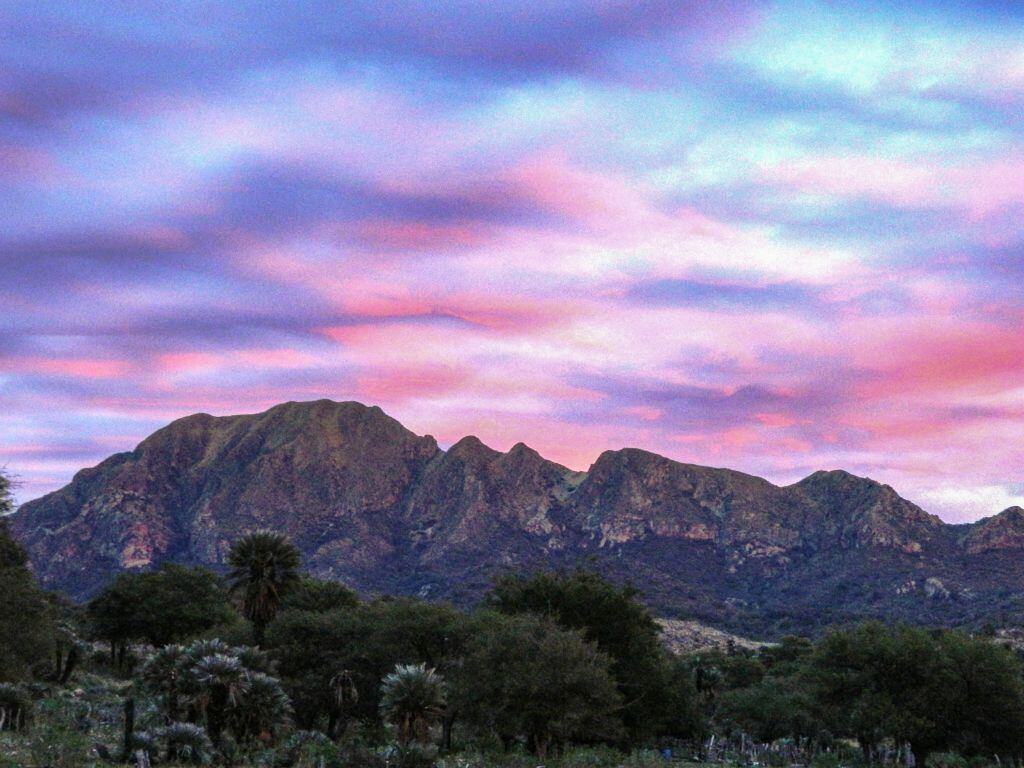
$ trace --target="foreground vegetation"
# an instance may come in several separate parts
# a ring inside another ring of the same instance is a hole
[[[180,765],[481,767],[486,766],[651,766],[684,761],[776,765],[929,764],[949,768],[1020,762],[1024,752],[1024,678],[1019,657],[994,642],[953,632],[868,624],[835,630],[816,641],[795,637],[761,648],[672,656],[660,644],[657,625],[630,588],[619,588],[588,572],[501,579],[475,612],[401,598],[365,602],[341,585],[303,575],[297,550],[284,538],[264,531],[239,540],[229,556],[230,571],[224,579],[206,570],[169,565],[153,572],[122,574],[84,608],[67,604],[37,588],[21,550],[0,522],[0,766]],[[0,499],[5,499],[6,479],[0,473]]]

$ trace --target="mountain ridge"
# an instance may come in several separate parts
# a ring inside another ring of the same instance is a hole
[[[284,403],[258,414],[219,417],[193,413],[156,431],[137,446],[76,474],[68,486],[21,506],[11,520],[43,583],[84,599],[119,571],[152,567],[165,560],[221,567],[232,540],[252,529],[275,528],[295,539],[311,571],[370,593],[392,592],[472,602],[500,572],[587,565],[620,580],[633,580],[656,609],[667,615],[693,616],[727,627],[779,632],[864,616],[962,625],[999,612],[1016,614],[1024,601],[1024,576],[1013,561],[1024,548],[1024,511],[1009,510],[969,525],[949,525],[898,495],[890,486],[840,470],[820,471],[786,487],[736,470],[681,463],[635,447],[604,451],[584,473],[551,462],[521,442],[501,453],[468,435],[443,451],[431,435],[417,436],[376,406],[320,400]]]

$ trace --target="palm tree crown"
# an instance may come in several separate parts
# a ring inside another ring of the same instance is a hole
[[[298,549],[283,535],[265,531],[260,531],[248,535],[236,542],[228,556],[228,563],[232,568],[228,578],[232,593],[241,593],[243,614],[253,623],[256,645],[262,645],[266,625],[274,618],[289,587],[297,581],[300,556]]]
[[[398,728],[400,742],[404,744],[412,740],[426,741],[430,727],[442,715],[446,702],[443,678],[433,669],[422,664],[414,665],[400,665],[382,681],[380,708],[381,714]]]

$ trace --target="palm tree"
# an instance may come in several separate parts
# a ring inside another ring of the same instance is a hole
[[[247,687],[232,714],[232,730],[238,740],[249,743],[257,739],[271,741],[279,728],[288,724],[292,714],[292,708],[290,700],[277,679],[262,673],[250,674]]]
[[[182,691],[181,680],[187,657],[185,648],[179,645],[167,645],[154,652],[142,667],[141,678],[151,690],[164,697],[168,724],[179,720],[179,702]]]
[[[440,718],[446,703],[443,678],[433,669],[423,665],[400,665],[382,680],[380,710],[383,717],[398,728],[400,743],[404,745],[413,740],[423,742],[427,740],[430,727]]]
[[[349,711],[358,703],[359,695],[354,676],[350,670],[343,670],[331,678],[330,683],[332,698],[329,715],[327,734],[331,739],[336,739],[343,735],[347,726]]]
[[[205,714],[207,731],[210,738],[214,745],[218,745],[229,715],[237,707],[249,688],[250,678],[248,671],[236,657],[217,654],[200,659],[190,671],[195,687],[194,702],[198,711]]]
[[[228,577],[231,591],[241,594],[243,614],[253,623],[254,642],[258,647],[263,644],[266,626],[274,619],[286,592],[299,579],[300,552],[285,536],[267,531],[260,531],[248,535],[236,542],[228,556],[228,562],[232,569]]]

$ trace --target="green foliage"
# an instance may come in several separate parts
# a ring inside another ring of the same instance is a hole
[[[206,765],[212,762],[214,755],[214,749],[210,738],[203,729],[191,723],[176,722],[160,729],[156,735],[158,740],[165,745],[165,752],[167,759],[185,764]]]
[[[299,551],[285,536],[267,531],[261,531],[247,535],[235,543],[228,556],[228,562],[232,569],[229,575],[229,581],[232,592],[241,596],[243,614],[253,624],[255,645],[263,645],[266,626],[274,619],[287,593],[299,580],[298,569],[302,560]]]
[[[639,593],[631,587],[618,587],[595,573],[579,570],[570,575],[543,573],[524,578],[508,577],[498,580],[487,601],[499,611],[509,614],[530,613],[549,616],[563,627],[578,630],[611,659],[611,670],[623,700],[620,716],[632,741],[673,730],[671,705],[676,697],[666,678],[670,674],[659,638],[660,629],[648,610],[638,599]]]
[[[412,741],[427,742],[430,727],[439,720],[446,705],[446,698],[443,678],[432,668],[427,668],[425,664],[400,664],[384,678],[381,684],[380,712],[383,718],[397,728],[401,745]]]
[[[623,701],[612,676],[610,659],[578,631],[561,628],[548,618],[530,615],[522,616],[487,615],[481,618],[478,629],[472,637],[466,658],[459,671],[459,684],[455,687],[459,709],[468,720],[479,728],[497,735],[506,745],[525,735],[530,750],[542,756],[573,741],[614,739],[622,729],[618,715]]]
[[[729,691],[722,695],[717,707],[717,717],[720,722],[727,723],[747,734],[759,742],[770,743],[785,737],[816,737],[823,729],[815,714],[815,701],[798,681],[788,678],[767,678],[747,687]]]
[[[170,645],[156,650],[142,666],[139,675],[145,690],[157,695],[167,721],[187,721],[196,726],[203,724],[212,743],[221,748],[228,744],[228,733],[240,745],[247,747],[259,742],[274,741],[279,730],[290,723],[291,704],[279,681],[269,674],[274,666],[266,652],[246,647],[233,647],[217,639],[195,641],[188,647]]]
[[[334,764],[340,761],[340,751],[331,739],[319,731],[300,730],[290,735],[281,748],[277,757],[277,765],[283,768],[310,768]]]
[[[15,681],[27,679],[50,663],[54,650],[57,633],[53,607],[47,595],[37,586],[35,578],[26,565],[27,557],[23,548],[10,534],[7,521],[0,517],[0,681]],[[8,483],[6,477],[1,473],[4,483]],[[9,484],[1,487],[9,488]]]
[[[958,633],[930,633],[924,629],[905,627],[890,628],[872,622],[851,630],[831,633],[819,644],[810,660],[809,675],[820,711],[834,732],[854,737],[867,748],[889,737],[897,743],[910,743],[920,766],[932,752],[955,748],[970,754],[986,753],[1021,754],[1024,750],[1024,692],[1019,663],[1012,653],[987,641],[972,639]]]
[[[322,580],[306,575],[298,579],[285,595],[281,605],[281,610],[295,610],[321,613],[337,610],[351,609],[357,607],[360,602],[356,593],[338,582]]]
[[[172,564],[166,564],[154,572],[121,574],[87,605],[87,615],[95,636],[122,647],[133,641],[144,641],[156,646],[188,640],[229,619],[231,615],[231,605],[215,574],[201,568],[188,568]]]
[[[278,680],[264,673],[257,672],[249,674],[247,686],[231,712],[231,729],[240,743],[250,743],[257,740],[274,741],[277,731],[291,721],[291,702]]]
[[[13,511],[14,506],[13,491],[14,481],[4,470],[0,469],[0,516],[6,515]],[[10,564],[6,561],[4,549],[0,545],[0,567],[6,567]]]
[[[303,728],[321,727],[334,736],[340,736],[348,722],[356,717],[375,722],[379,716],[380,682],[398,664],[425,664],[443,675],[462,657],[471,621],[466,615],[447,605],[422,603],[409,600],[395,600],[325,612],[285,610],[270,628],[267,641],[279,662],[280,677],[294,704],[296,722]]]

